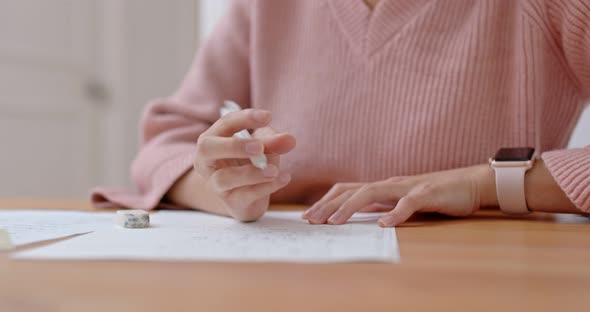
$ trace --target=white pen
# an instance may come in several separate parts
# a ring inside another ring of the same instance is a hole
[[[236,103],[232,101],[224,101],[224,106],[220,110],[221,117],[233,112],[240,111],[241,107]],[[262,170],[267,167],[267,159],[263,152],[263,154],[256,156],[250,157],[250,160],[254,166]],[[251,135],[246,128],[234,134],[234,137],[242,139],[252,139]]]

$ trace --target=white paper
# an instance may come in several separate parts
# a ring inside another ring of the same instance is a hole
[[[141,260],[212,261],[270,261],[307,262],[372,261],[399,261],[399,256],[394,228],[383,229],[377,226],[375,222],[351,222],[341,226],[323,225],[310,225],[300,219],[301,212],[269,212],[257,222],[244,223],[228,218],[192,211],[162,211],[151,215],[151,227],[144,229],[128,229],[116,227],[101,230],[65,241],[16,254],[16,258],[39,259],[118,259]]]
[[[9,234],[12,242],[15,246],[41,241],[65,237],[78,234],[91,232],[102,227],[110,227],[114,222],[112,213],[64,211],[54,210],[0,210],[0,227],[4,228]]]

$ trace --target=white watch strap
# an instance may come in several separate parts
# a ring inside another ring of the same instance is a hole
[[[528,169],[527,167],[495,167],[496,183],[497,196],[500,208],[504,213],[511,214],[526,214],[530,213],[527,207],[525,195],[525,174]]]

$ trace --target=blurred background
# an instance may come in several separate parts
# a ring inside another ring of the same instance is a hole
[[[35,198],[86,197],[92,185],[129,185],[128,168],[137,150],[138,140],[138,123],[143,106],[151,99],[169,95],[175,90],[188,68],[199,42],[207,35],[228,4],[225,0],[0,0],[0,197],[37,197]]]
[[[170,95],[181,81],[200,42],[205,38],[227,6],[229,0],[0,0],[0,197],[53,198],[85,198],[93,185],[129,186],[129,167],[138,147],[138,123],[143,106],[151,99]],[[586,110],[576,129],[570,146],[582,146],[590,144],[590,111]]]

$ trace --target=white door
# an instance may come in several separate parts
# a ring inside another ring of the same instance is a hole
[[[93,2],[89,0],[53,0],[49,1],[27,0],[0,1],[0,196],[53,197],[79,195],[84,193],[93,181],[95,129],[94,107],[99,99],[92,85],[95,74],[94,60],[96,20],[93,15]]]
[[[92,186],[101,184],[123,186],[128,186],[128,168],[137,148],[138,122],[143,106],[149,99],[169,95],[179,83],[191,60],[198,37],[197,0],[0,0],[0,197],[54,198],[85,197]]]

